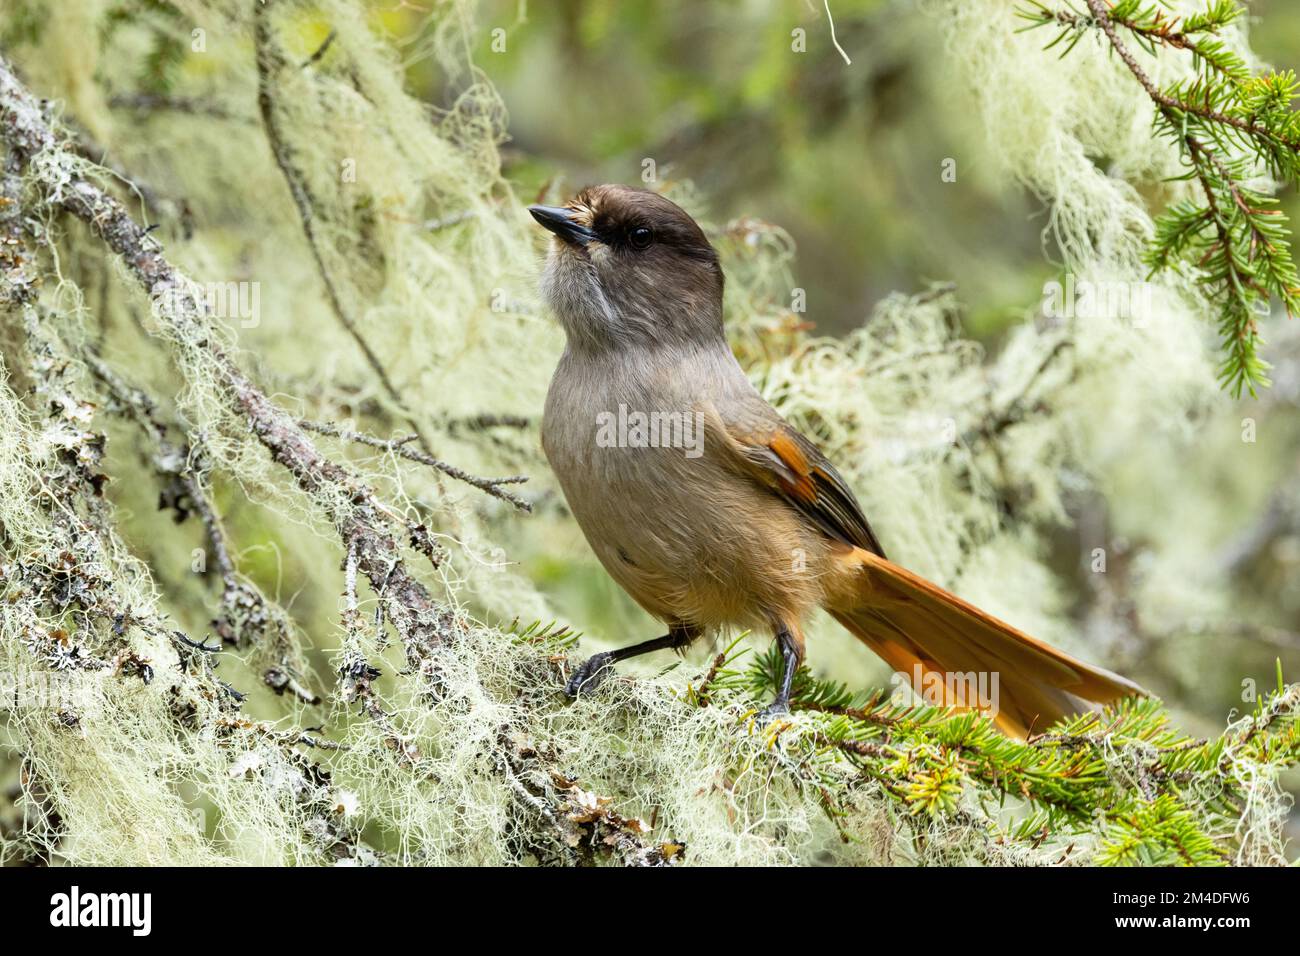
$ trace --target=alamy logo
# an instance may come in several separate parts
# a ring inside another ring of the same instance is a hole
[[[959,706],[975,710],[988,717],[996,717],[999,712],[999,672],[942,672],[925,670],[920,664],[916,664],[910,677],[898,672],[891,675],[891,683],[895,685],[895,702],[901,704],[908,689],[926,704],[934,707]]]
[[[199,305],[211,316],[224,319],[237,320],[242,328],[254,328],[260,326],[260,282],[254,281],[226,282],[210,282],[166,289],[159,293],[152,306],[156,318],[171,312],[184,312],[192,305]]]
[[[81,893],[78,886],[73,885],[69,893],[56,893],[51,898],[50,924],[55,927],[131,927],[135,936],[148,936],[151,931],[151,893]]]
[[[620,403],[617,412],[603,411],[596,415],[596,446],[602,448],[683,448],[687,458],[699,458],[703,453],[704,431],[704,412],[664,411],[629,411],[627,404]]]
[[[1151,282],[1113,280],[1109,281],[1079,280],[1071,273],[1066,273],[1065,282],[1049,281],[1043,286],[1043,312],[1046,317],[1068,319],[1076,317],[1083,319],[1106,318],[1129,321],[1134,328],[1144,328],[1152,314],[1154,286]]]

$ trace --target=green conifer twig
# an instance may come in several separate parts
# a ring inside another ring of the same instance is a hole
[[[1204,201],[1185,200],[1174,203],[1159,216],[1146,261],[1153,271],[1191,266],[1210,300],[1217,308],[1223,355],[1219,369],[1220,382],[1236,397],[1269,384],[1257,322],[1275,296],[1291,316],[1300,310],[1300,280],[1292,254],[1287,220],[1272,197],[1245,185],[1259,167],[1282,181],[1300,182],[1300,116],[1293,108],[1300,86],[1293,72],[1253,75],[1245,63],[1216,36],[1245,12],[1238,0],[1208,0],[1205,11],[1178,19],[1145,0],[1084,0],[1087,11],[1053,8],[1038,0],[1031,0],[1021,14],[1033,28],[1051,26],[1059,32],[1048,48],[1068,40],[1063,57],[1089,32],[1098,30],[1154,103],[1156,128],[1177,146],[1189,172],[1181,178],[1197,182]],[[1154,57],[1163,49],[1191,52],[1197,76],[1162,89],[1151,79],[1121,35],[1121,31]]]

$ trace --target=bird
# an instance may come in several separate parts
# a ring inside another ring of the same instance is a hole
[[[774,634],[784,666],[773,701],[759,716],[773,720],[790,712],[792,683],[805,658],[804,622],[819,605],[934,704],[986,713],[1006,735],[1022,740],[1069,716],[1147,692],[1124,677],[1090,665],[1022,632],[889,559],[849,485],[817,446],[792,426],[759,394],[728,345],[723,324],[724,275],[717,252],[693,217],[656,191],[616,184],[585,187],[563,206],[531,205],[531,217],[552,234],[540,282],[541,297],[565,331],[565,346],[548,389],[541,429],[542,448],[574,518],[606,572],[666,630],[660,637],[593,655],[574,671],[564,687],[570,697],[594,690],[615,663],[653,651],[683,650],[700,637],[743,628]],[[994,701],[977,691],[972,674],[997,688]]]

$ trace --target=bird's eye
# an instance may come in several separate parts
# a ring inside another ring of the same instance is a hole
[[[631,229],[628,235],[629,241],[633,248],[640,250],[647,248],[651,243],[653,239],[653,234],[650,228],[643,226],[639,226]]]

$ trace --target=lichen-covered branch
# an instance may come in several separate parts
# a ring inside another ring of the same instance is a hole
[[[222,586],[219,613],[213,625],[221,640],[236,647],[254,645],[270,660],[263,672],[264,682],[278,693],[291,693],[305,704],[318,705],[320,697],[304,685],[302,675],[305,668],[293,638],[288,616],[238,573],[220,517],[201,476],[201,453],[186,443],[175,444],[169,436],[168,426],[161,421],[155,404],[146,393],[128,383],[100,357],[87,351],[82,358],[112,396],[154,444],[153,464],[164,484],[160,498],[174,509],[178,523],[193,510],[202,522]]]
[[[456,632],[455,615],[432,599],[427,589],[411,575],[388,526],[396,518],[353,473],[322,456],[295,419],[268,399],[203,328],[207,319],[203,302],[193,291],[195,284],[171,265],[156,243],[119,202],[82,176],[73,174],[68,181],[42,181],[38,170],[33,184],[43,192],[42,201],[59,206],[88,225],[118,255],[152,301],[161,320],[171,325],[179,336],[209,353],[222,377],[231,406],[246,419],[253,433],[270,454],[327,513],[348,549],[355,549],[359,567],[388,606],[388,614],[405,642],[412,664],[426,656],[428,649]],[[66,150],[41,113],[38,103],[23,86],[7,61],[0,59],[0,131],[29,175],[34,164]]]

